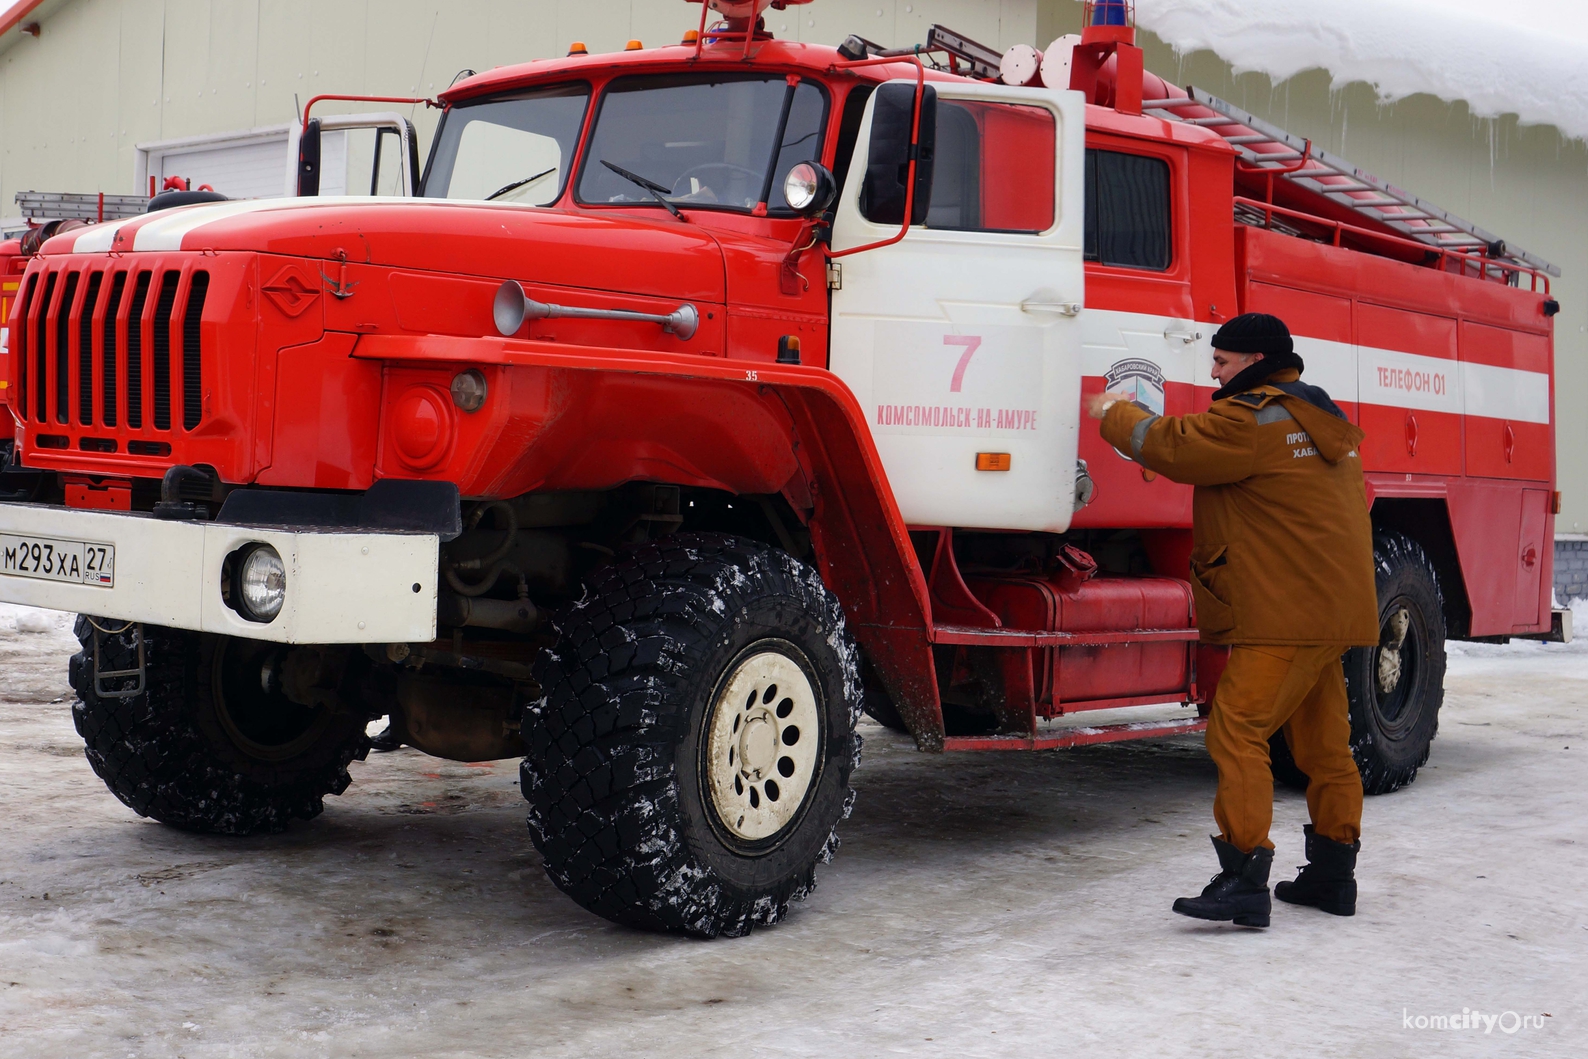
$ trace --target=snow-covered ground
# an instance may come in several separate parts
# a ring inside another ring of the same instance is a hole
[[[789,922],[741,940],[706,943],[634,933],[592,918],[551,888],[525,831],[513,762],[465,767],[403,751],[354,765],[354,785],[317,820],[270,839],[226,840],[183,834],[137,818],[109,795],[87,766],[71,723],[64,662],[75,646],[61,617],[0,609],[0,1057],[238,1056],[1016,1056],[1580,1056],[1588,1052],[1588,644],[1452,645],[1446,705],[1431,764],[1409,789],[1367,801],[1359,915],[1347,920],[1279,904],[1266,933],[1200,923],[1170,914],[1171,898],[1196,891],[1215,868],[1207,838],[1214,773],[1197,739],[1037,754],[920,756],[900,736],[869,726],[859,801],[839,856]],[[1301,796],[1281,791],[1276,817],[1277,868],[1300,863]],[[1416,1019],[1477,1013],[1498,1018],[1463,1029],[1417,1029]]]

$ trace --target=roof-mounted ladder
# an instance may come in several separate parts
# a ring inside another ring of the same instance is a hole
[[[1245,172],[1285,180],[1433,248],[1460,253],[1476,253],[1558,277],[1560,267],[1512,245],[1468,221],[1411,194],[1300,138],[1197,88],[1188,87],[1188,98],[1168,98],[1143,101],[1143,111],[1160,117],[1209,128],[1237,150]]]

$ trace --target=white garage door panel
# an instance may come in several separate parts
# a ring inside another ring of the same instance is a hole
[[[208,184],[216,191],[234,199],[280,197],[287,177],[287,138],[283,135],[272,140],[170,149],[161,155],[157,173],[161,186],[167,177],[176,176],[190,180],[193,189]],[[322,195],[341,195],[346,193],[347,173],[347,133],[329,132],[322,137]]]

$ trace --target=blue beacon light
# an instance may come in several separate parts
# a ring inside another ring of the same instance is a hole
[[[1127,7],[1126,0],[1097,0],[1093,9],[1092,26],[1127,26]]]

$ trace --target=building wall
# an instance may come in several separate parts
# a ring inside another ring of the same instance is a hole
[[[1558,539],[1555,543],[1554,572],[1554,589],[1556,601],[1563,605],[1574,599],[1588,598],[1588,539],[1583,539],[1582,535],[1574,535],[1572,539]]]
[[[41,36],[14,40],[0,55],[0,215],[10,214],[19,189],[135,193],[138,144],[290,123],[302,102],[321,92],[433,95],[465,68],[480,69],[565,53],[569,40],[582,39],[593,52],[619,49],[631,37],[653,44],[678,39],[698,22],[699,8],[682,0],[198,0],[73,0],[40,8]],[[1588,532],[1588,220],[1588,144],[1564,139],[1555,128],[1473,118],[1465,106],[1421,96],[1384,106],[1366,84],[1331,92],[1328,75],[1314,70],[1277,85],[1261,74],[1238,74],[1211,52],[1181,56],[1145,32],[1148,67],[1180,84],[1194,83],[1314,141],[1562,266],[1557,329],[1557,423],[1563,511],[1556,525],[1561,532]],[[885,44],[915,43],[937,21],[1000,50],[1019,41],[1041,45],[1080,26],[1080,4],[1070,0],[822,0],[768,16],[777,36],[834,44],[852,31]],[[423,143],[434,126],[434,112],[411,108]]]

